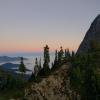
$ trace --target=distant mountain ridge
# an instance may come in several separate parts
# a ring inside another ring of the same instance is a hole
[[[4,56],[0,56],[0,62],[4,62],[15,61],[20,61],[20,57],[12,57]],[[24,58],[24,60],[27,60],[27,58]]]
[[[6,71],[10,71],[8,70],[13,71],[17,71],[19,66],[19,64],[6,63],[4,65],[3,63],[0,67],[1,68],[5,70]]]
[[[84,38],[78,49],[77,54],[83,54],[87,52],[88,52],[88,51],[90,48],[90,44],[92,40],[96,40],[96,42],[100,43],[100,13],[95,19],[91,25]]]
[[[7,63],[3,64],[0,66],[0,68],[1,68],[5,70],[6,71],[13,71],[14,72],[19,71],[19,66],[20,64]],[[26,68],[26,71],[32,71],[30,70]]]
[[[19,64],[7,63],[0,65],[0,69],[2,69],[5,73],[9,72],[13,74],[11,75],[15,75],[13,76],[17,78],[20,74],[19,71]],[[25,73],[24,76],[27,81],[30,77],[30,74]],[[30,72],[31,74],[32,71],[26,68],[26,72]]]

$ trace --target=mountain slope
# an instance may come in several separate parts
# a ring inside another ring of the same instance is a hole
[[[91,25],[84,38],[82,42],[79,47],[78,52],[77,50],[77,54],[83,54],[87,52],[88,52],[88,51],[90,48],[90,43],[92,40],[96,40],[99,44],[100,42],[100,15],[98,15],[95,19]]]
[[[53,75],[48,76],[50,77],[45,78],[39,83],[34,83],[33,81],[32,85],[31,85],[27,88],[26,88],[25,92],[25,96],[27,100],[66,100],[68,97],[69,91],[70,93],[69,85],[68,74],[69,64],[65,65],[64,65],[56,71],[51,74]]]

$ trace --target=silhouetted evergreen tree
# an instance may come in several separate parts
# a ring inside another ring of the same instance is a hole
[[[62,46],[61,45],[60,50],[58,53],[58,61],[59,65],[62,64],[62,63],[64,59],[64,54]]]
[[[49,63],[50,61],[49,48],[47,44],[44,48],[44,62],[45,62]]]
[[[55,65],[58,61],[58,51],[56,49],[55,53],[55,57],[54,62]]]
[[[75,52],[73,50],[72,53],[71,57],[74,57],[75,56]]]
[[[34,72],[34,75],[37,76],[39,71],[39,67],[37,57],[35,60]]]
[[[71,56],[69,59],[71,62],[72,64],[74,61],[75,57],[75,53],[76,52],[72,51]]]
[[[69,49],[66,50],[65,48],[65,58],[68,59],[72,56],[71,55]]]
[[[52,70],[55,70],[58,66],[58,51],[56,49],[55,53],[55,57],[54,62],[52,65]]]
[[[34,81],[36,76],[35,76],[33,72],[32,73],[28,81],[30,82]]]
[[[53,68],[54,67],[54,63],[52,61],[51,67]]]
[[[29,77],[29,82],[33,82],[32,81],[36,82],[40,82],[40,80],[41,80],[39,75],[41,68],[41,58],[38,64],[38,59],[36,58],[35,60],[34,73],[32,72],[30,79]]]
[[[65,54],[64,52],[65,60],[66,62],[68,58],[67,55],[67,50],[65,48]]]
[[[49,48],[47,44],[44,48],[44,60],[43,67],[39,73],[40,76],[45,76],[49,75],[50,71],[49,64],[50,61]]]
[[[41,64],[41,59],[40,57],[39,64],[39,71],[40,71],[42,67]]]
[[[25,73],[26,72],[26,68],[23,61],[23,57],[21,57],[21,61],[19,66],[19,70],[21,73]]]

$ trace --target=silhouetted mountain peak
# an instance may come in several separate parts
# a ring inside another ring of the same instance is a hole
[[[79,47],[78,52],[77,50],[77,54],[80,54],[88,52],[88,51],[90,48],[90,43],[92,40],[96,40],[99,44],[100,42],[100,13],[94,20],[91,25],[84,38],[82,42]]]

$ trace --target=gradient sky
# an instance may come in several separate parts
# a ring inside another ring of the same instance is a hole
[[[50,46],[50,50],[52,51],[59,48],[62,44],[63,48],[70,48],[70,50],[77,50],[78,47],[83,38],[91,23],[94,19],[100,12],[100,0],[0,0],[0,54],[4,53],[19,52],[27,52],[42,51],[43,47],[46,43]]]

